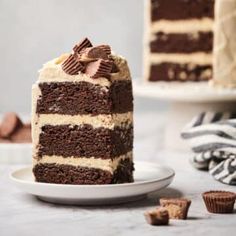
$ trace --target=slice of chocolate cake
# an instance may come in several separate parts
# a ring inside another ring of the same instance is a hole
[[[211,79],[212,75],[212,59],[213,37],[214,7],[214,0],[146,0],[146,15],[145,19],[146,23],[145,28],[145,49],[144,53],[145,71],[145,79],[149,81],[205,81]]]
[[[124,58],[113,53],[108,45],[101,45],[93,47],[90,41],[86,38],[76,45],[73,49],[73,53],[64,55],[45,64],[40,72],[38,82],[33,85],[32,102],[33,159],[34,163],[33,170],[36,181],[40,182],[64,184],[111,184],[133,182],[133,162],[132,158],[133,138],[133,105],[132,86],[129,68]]]

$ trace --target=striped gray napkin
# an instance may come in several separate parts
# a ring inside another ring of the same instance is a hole
[[[182,138],[186,140],[194,153],[194,155],[191,160],[194,166],[199,169],[209,170],[210,174],[217,180],[223,183],[231,185],[236,185],[236,113],[225,113],[219,112],[215,113],[205,112],[196,117],[185,127],[181,133]]]

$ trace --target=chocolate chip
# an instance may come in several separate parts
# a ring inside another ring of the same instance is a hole
[[[23,125],[22,122],[19,117],[18,117],[16,113],[12,112],[8,113],[7,112],[3,118],[0,128],[1,137],[6,138],[10,137],[15,131]]]
[[[84,71],[84,67],[80,61],[78,60],[78,56],[74,54],[71,54],[62,64],[62,68],[64,72],[70,75],[75,75],[79,73],[80,71],[82,72]]]
[[[87,65],[85,73],[91,77],[92,78],[107,77],[111,71],[112,69],[112,62],[108,60],[99,59],[98,61],[92,62]]]
[[[169,215],[168,211],[164,208],[163,207],[159,207],[159,208],[145,212],[145,218],[148,224],[155,225],[168,225],[169,221]]]
[[[78,54],[79,53],[85,48],[94,46],[92,44],[88,38],[86,38],[84,39],[80,42],[74,46],[73,51]]]

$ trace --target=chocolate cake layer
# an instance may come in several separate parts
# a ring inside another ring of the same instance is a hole
[[[40,83],[39,86],[42,94],[40,98],[37,102],[36,112],[42,114],[65,114],[69,115],[86,114],[98,115],[99,114],[124,113],[133,110],[133,103],[132,88],[131,81],[123,80],[124,81],[119,80],[112,83],[111,87],[103,87],[99,85],[93,84],[86,82],[72,83],[74,82],[50,83]]]
[[[159,64],[151,65],[151,67],[149,79],[151,81],[203,81],[208,80],[212,78],[212,66],[210,65],[204,65],[184,64],[164,63]]]
[[[214,18],[214,0],[151,0],[151,19],[152,21],[156,21],[162,19],[175,20],[186,19],[201,18],[205,17]]]
[[[87,125],[76,126],[64,125],[57,126],[47,125],[42,127],[42,131],[39,137],[39,143],[38,156],[49,155],[49,156],[56,155],[67,157],[73,156],[88,157],[92,157],[105,159],[109,159],[113,157],[119,156],[126,153],[132,149],[133,141],[133,128],[131,124],[127,127],[116,127],[113,129],[109,129],[101,127],[99,128],[93,128],[93,126],[85,124]]]
[[[213,47],[213,33],[211,32],[198,32],[191,34],[180,34],[174,33],[166,34],[162,32],[157,32],[155,35],[155,40],[153,40],[150,44],[151,52],[155,52],[176,53],[182,53],[203,52],[211,52]]]
[[[113,174],[111,172],[102,170],[101,169],[82,167],[77,167],[69,165],[45,164],[36,164],[33,169],[34,174],[37,182],[51,183],[62,184],[113,184],[120,183],[133,182],[133,178],[132,171],[134,170],[132,160],[125,159],[120,161],[118,167]]]

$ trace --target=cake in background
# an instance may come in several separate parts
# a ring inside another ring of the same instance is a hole
[[[17,114],[13,112],[11,112],[4,114],[4,115],[1,122],[0,123],[0,143],[31,143],[31,124],[29,123],[23,123]]]
[[[215,20],[214,43],[214,48],[213,69],[214,67],[213,74],[213,79],[210,84],[217,87],[230,88],[236,88],[236,32],[235,34],[236,26],[236,0],[230,0],[227,1],[223,0],[217,0],[215,6]]]
[[[38,81],[33,85],[32,96],[32,117],[33,139],[33,171],[36,181],[41,182],[64,184],[115,184],[133,181],[133,160],[132,156],[133,140],[133,99],[131,78],[127,62],[124,58],[112,52],[109,45],[101,45],[93,47],[91,42],[86,38],[79,43],[75,45],[71,54],[65,54],[60,57],[46,63],[40,71]]]
[[[145,80],[152,81],[206,81],[212,78],[212,59],[213,37],[214,9],[214,0],[146,0],[145,29],[145,33],[144,62],[145,66],[144,71]]]

